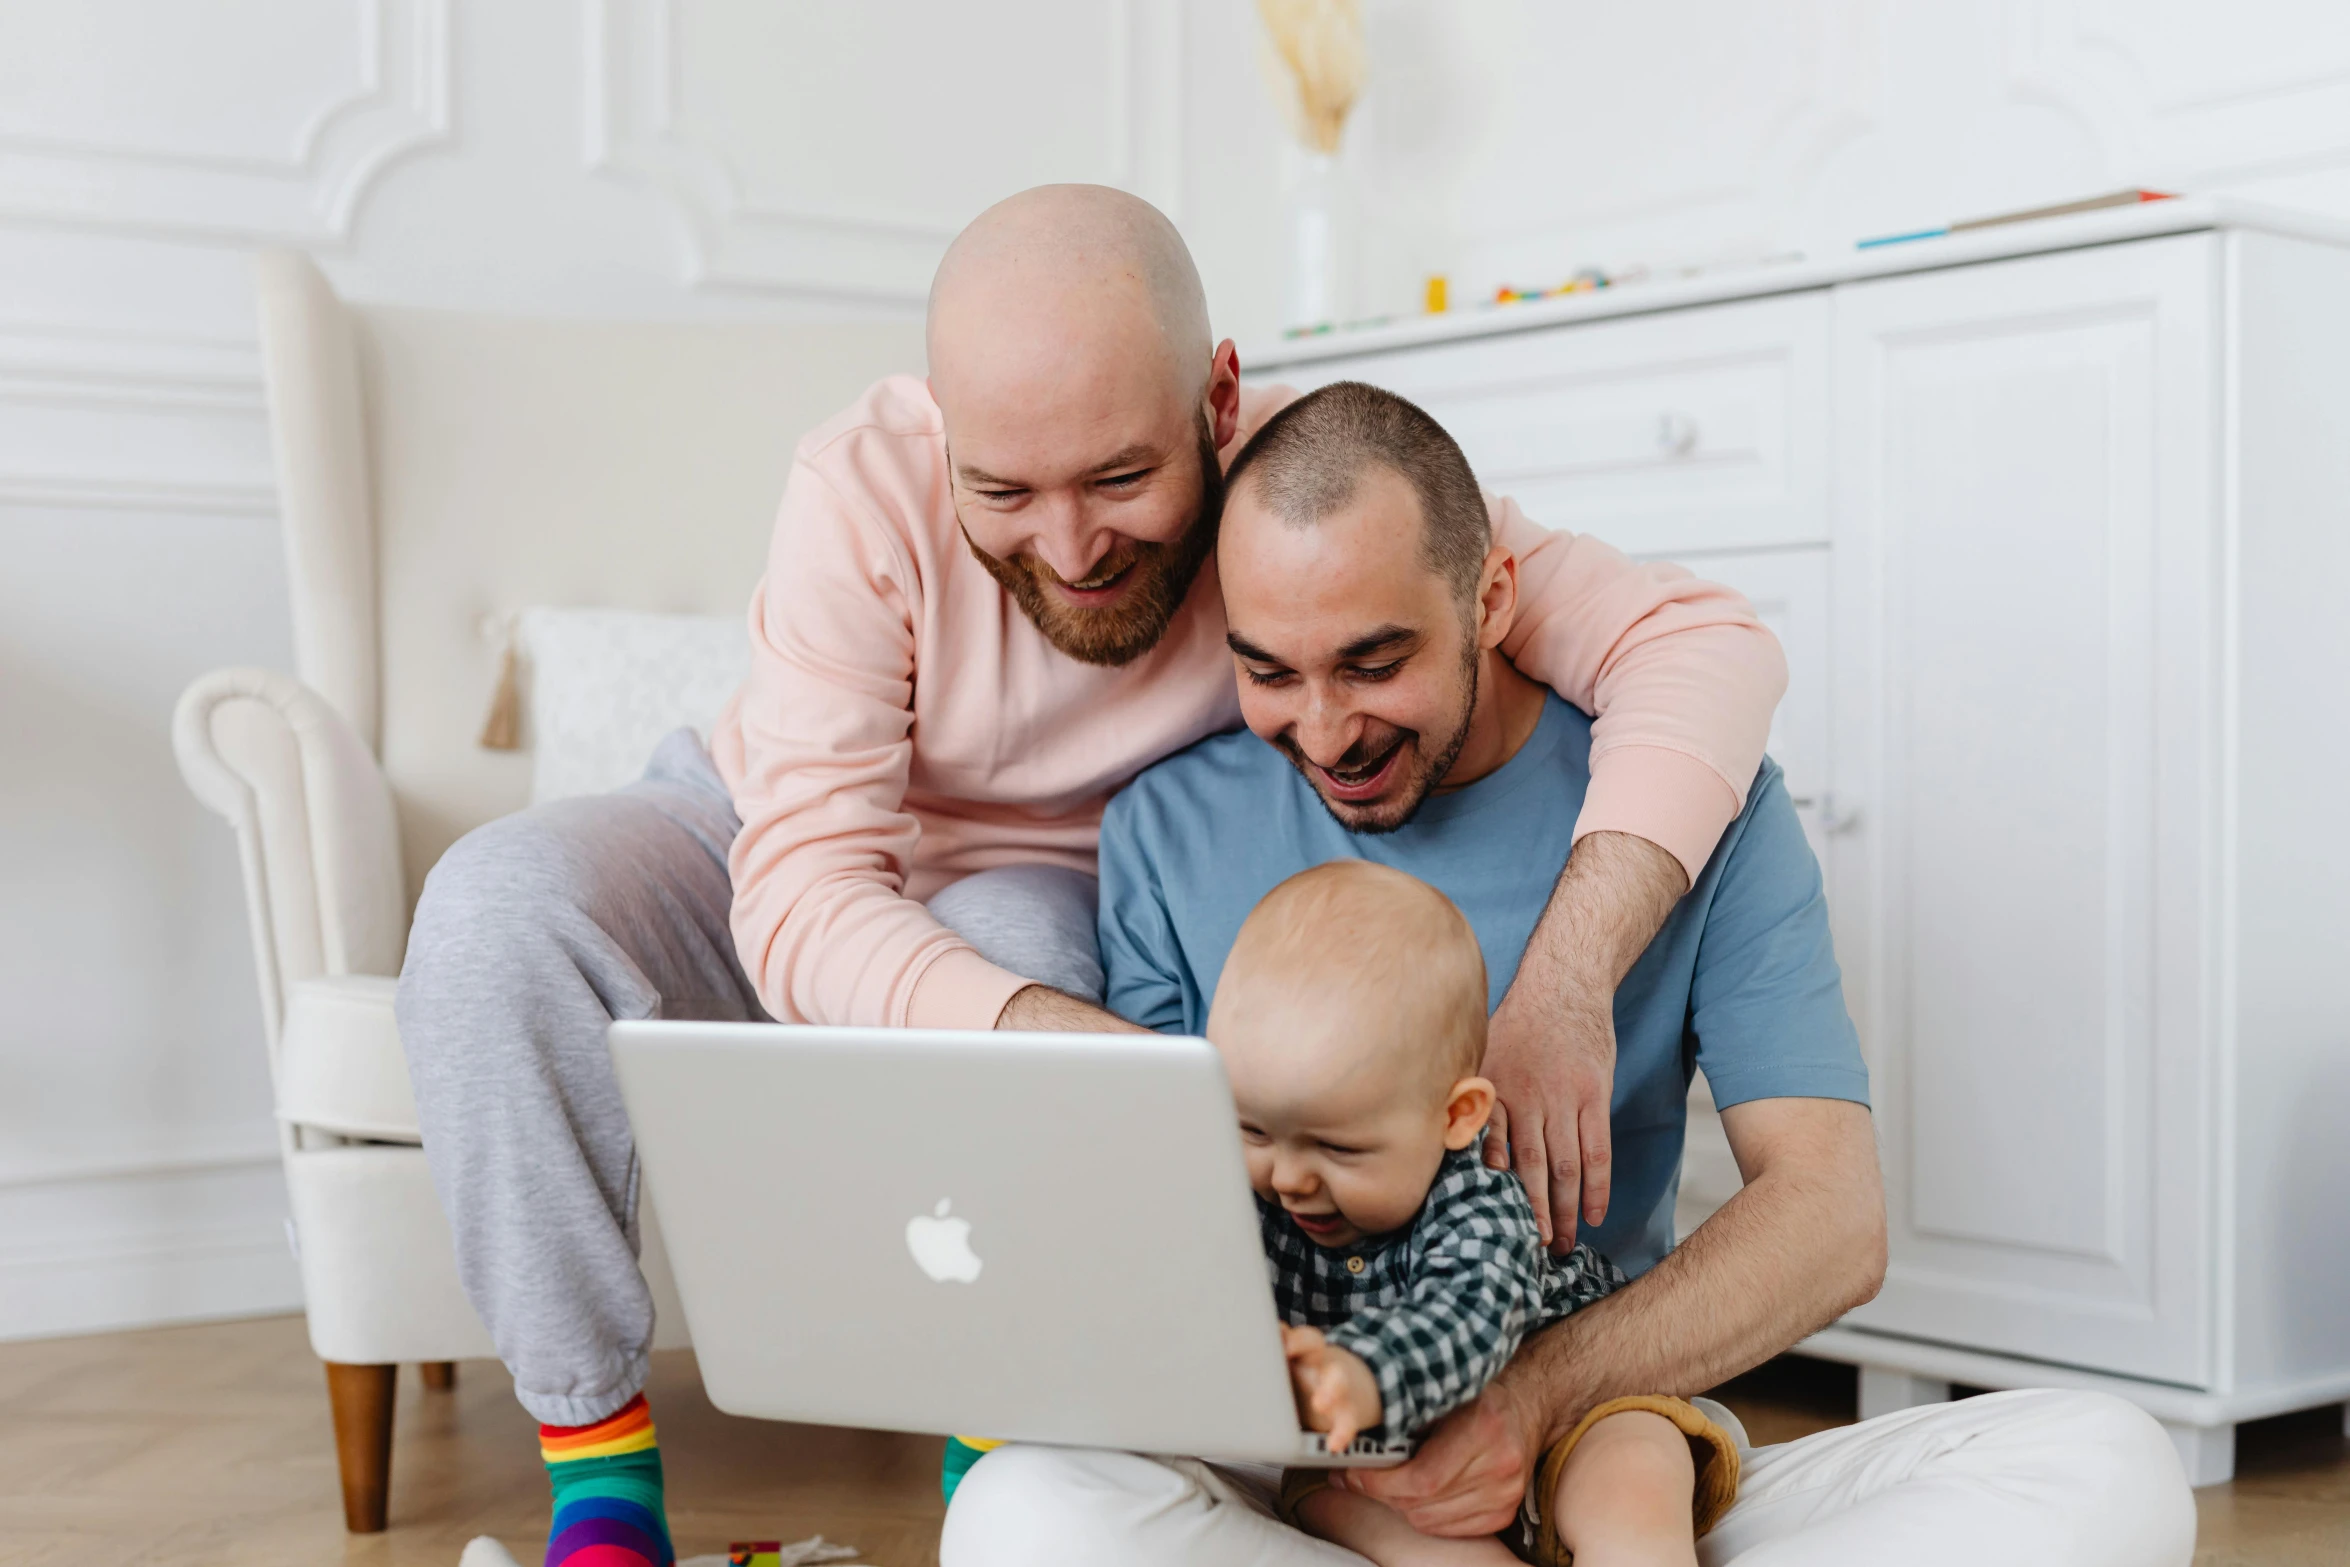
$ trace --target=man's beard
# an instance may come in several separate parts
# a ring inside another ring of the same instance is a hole
[[[1053,585],[1066,581],[1044,563],[1026,554],[1001,559],[981,549],[964,530],[970,552],[1011,596],[1036,627],[1057,649],[1082,662],[1107,667],[1124,666],[1156,646],[1178,612],[1216,540],[1224,496],[1223,472],[1211,431],[1203,414],[1196,439],[1202,496],[1197,512],[1179,536],[1168,544],[1126,540],[1091,568],[1095,576],[1105,567],[1129,573],[1125,592],[1115,604],[1096,609],[1077,607],[1060,596]]]
[[[1360,807],[1335,805],[1322,791],[1317,778],[1319,771],[1307,760],[1286,731],[1272,741],[1300,772],[1334,821],[1351,834],[1385,835],[1408,825],[1449,772],[1464,747],[1473,719],[1480,682],[1481,651],[1473,635],[1469,640],[1462,671],[1463,702],[1461,719],[1446,743],[1425,760],[1404,795],[1400,808],[1381,806],[1393,815],[1367,816]],[[1359,743],[1342,755],[1335,767],[1355,771],[1419,737],[1417,731],[1399,730],[1390,736],[1388,748],[1371,748]]]

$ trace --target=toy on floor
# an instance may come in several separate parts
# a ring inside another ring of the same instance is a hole
[[[859,1553],[856,1548],[828,1542],[820,1534],[806,1540],[789,1544],[774,1541],[738,1542],[731,1545],[725,1560],[729,1567],[810,1567],[814,1564],[852,1561]],[[687,1563],[681,1563],[679,1567],[692,1567]]]

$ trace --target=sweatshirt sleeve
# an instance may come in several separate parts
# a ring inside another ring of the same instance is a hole
[[[750,607],[751,671],[736,710],[743,752],[734,791],[742,825],[728,856],[734,891],[730,923],[738,954],[766,1009],[777,1019],[843,1025],[989,1027],[1024,980],[990,964],[903,892],[921,829],[903,805],[911,766],[916,617],[921,586],[906,546],[871,509],[853,505],[803,456],[788,477],[768,564]]]
[[[1505,497],[1491,500],[1495,537],[1518,558],[1518,614],[1502,650],[1516,666],[1595,718],[1590,758],[1591,782],[1573,836],[1613,830],[1644,838],[1676,856],[1694,885],[1721,835],[1741,810],[1764,753],[1771,718],[1787,683],[1784,652],[1741,595],[1667,563],[1639,564],[1596,538],[1539,528]]]

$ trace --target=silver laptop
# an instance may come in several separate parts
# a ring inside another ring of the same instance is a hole
[[[849,1029],[650,1021],[614,1024],[609,1043],[707,1390],[721,1410],[753,1417],[1301,1465],[1368,1465],[1400,1462],[1409,1444],[1362,1441],[1338,1456],[1298,1426],[1229,1091],[1213,1047],[1193,1037]]]

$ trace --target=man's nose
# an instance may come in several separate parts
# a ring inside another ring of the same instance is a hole
[[[1082,507],[1069,500],[1057,498],[1047,503],[1030,547],[1035,556],[1065,582],[1079,582],[1090,576],[1095,566],[1109,553],[1114,541],[1109,531],[1091,522]]]
[[[1309,686],[1304,707],[1293,726],[1296,743],[1309,760],[1323,767],[1335,766],[1360,739],[1361,725],[1359,717],[1332,693],[1318,686]]]

